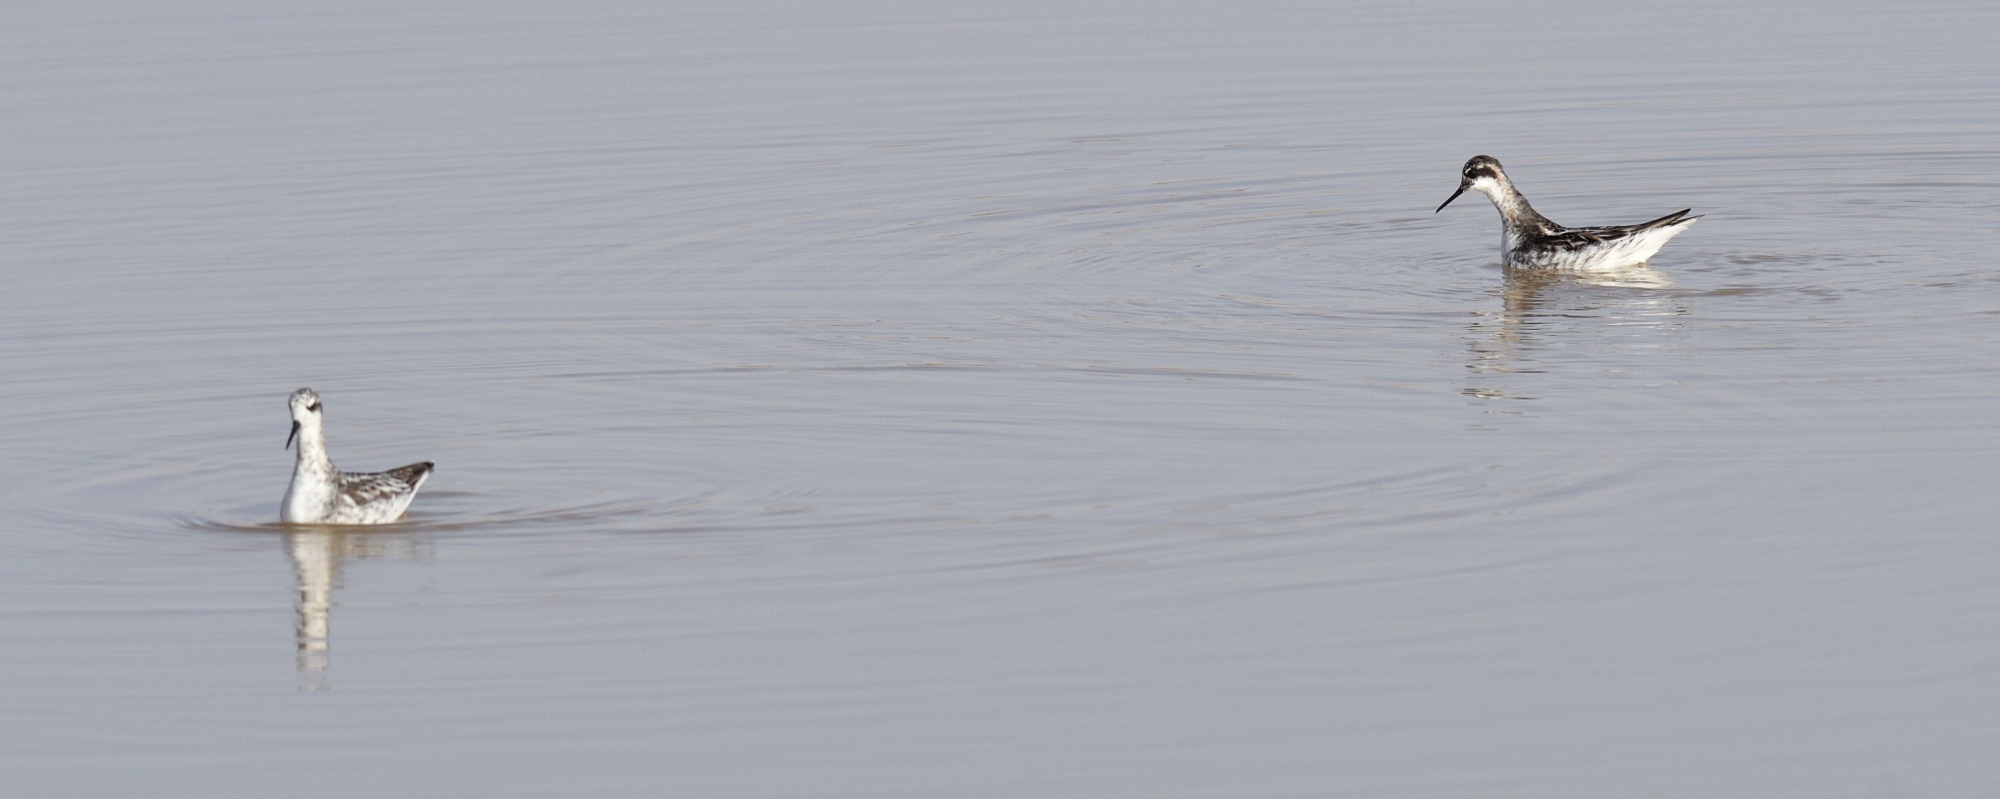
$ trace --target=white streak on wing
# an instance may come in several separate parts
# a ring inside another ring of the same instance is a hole
[[[1511,260],[1512,265],[1520,267],[1569,271],[1589,271],[1616,270],[1645,262],[1671,239],[1699,218],[1691,217],[1672,224],[1644,230],[1602,245],[1588,245],[1577,249],[1524,254]]]

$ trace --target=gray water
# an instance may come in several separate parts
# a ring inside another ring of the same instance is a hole
[[[908,4],[635,4],[55,4],[13,9],[0,34],[0,685],[0,796],[1980,797],[2000,795],[2000,466],[2000,198],[2000,11],[1991,5],[1649,4]],[[1433,215],[1474,153],[1496,155],[1541,211],[1568,225],[1632,223],[1688,206],[1707,216],[1638,271],[1611,281],[1504,275],[1495,213],[1476,195]],[[288,472],[286,394],[303,385],[323,394],[334,461],[348,470],[439,463],[405,523],[361,532],[275,524]]]

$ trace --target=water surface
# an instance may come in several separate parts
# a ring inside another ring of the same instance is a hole
[[[626,5],[64,6],[27,10],[0,35],[9,146],[0,151],[0,631],[0,791],[9,795],[1380,796],[1989,796],[2000,792],[2000,546],[1994,542],[2000,287],[1986,256],[2000,244],[2000,77],[1989,52],[2000,14],[1977,4],[1848,8],[1149,4],[970,8],[870,2],[657,9]],[[1432,213],[1473,153],[1498,156],[1541,212],[1570,225],[1638,222],[1688,205],[1707,216],[1638,271],[1594,280],[1503,274],[1495,213],[1475,201]],[[286,394],[305,385],[324,395],[332,456],[350,470],[439,462],[406,523],[371,531],[279,526]]]

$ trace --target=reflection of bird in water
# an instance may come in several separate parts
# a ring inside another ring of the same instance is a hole
[[[1436,210],[1440,211],[1469,188],[1486,195],[1501,213],[1503,224],[1503,260],[1509,268],[1582,271],[1618,269],[1645,262],[1670,239],[1684,230],[1701,216],[1690,216],[1687,209],[1636,225],[1566,228],[1536,212],[1503,172],[1499,161],[1481,154],[1470,159],[1463,168],[1459,189]]]
[[[1498,294],[1502,305],[1497,312],[1481,313],[1469,329],[1470,368],[1474,373],[1494,376],[1547,371],[1549,367],[1537,364],[1532,356],[1542,341],[1566,332],[1582,335],[1592,331],[1580,329],[1593,319],[1602,323],[1591,327],[1626,330],[1668,327],[1667,321],[1687,314],[1676,293],[1653,291],[1673,285],[1666,276],[1641,264],[1620,269],[1581,274],[1542,270],[1508,270]],[[1529,399],[1516,393],[1518,386],[1475,386],[1464,389],[1464,394],[1486,398]]]
[[[324,690],[329,657],[330,614],[332,605],[332,589],[341,556],[338,550],[342,534],[326,531],[300,531],[287,535],[289,551],[294,565],[298,588],[296,633],[301,690]]]
[[[326,690],[330,655],[330,626],[334,587],[337,582],[341,565],[345,560],[391,554],[413,556],[422,554],[422,549],[406,536],[392,536],[326,527],[295,527],[288,531],[285,538],[297,581],[296,629],[297,667],[302,691]]]
[[[309,388],[301,388],[290,396],[293,429],[287,440],[288,448],[295,436],[298,442],[296,469],[280,510],[283,523],[334,524],[383,524],[399,519],[435,466],[427,460],[380,473],[343,473],[336,469],[327,456],[322,423],[322,408],[319,397]]]

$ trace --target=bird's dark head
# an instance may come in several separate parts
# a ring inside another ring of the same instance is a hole
[[[1467,161],[1462,170],[1462,180],[1468,183],[1473,182],[1483,177],[1495,180],[1503,180],[1504,176],[1500,162],[1490,156],[1482,155],[1477,155]]]
[[[1491,196],[1493,191],[1507,182],[1499,162],[1490,156],[1478,155],[1467,161],[1461,172],[1461,181],[1457,190],[1433,212],[1440,211],[1468,189],[1476,189]]]

